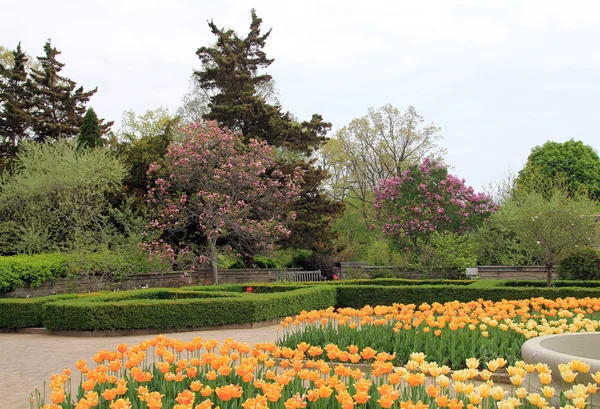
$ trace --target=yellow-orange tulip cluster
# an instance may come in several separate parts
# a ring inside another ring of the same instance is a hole
[[[570,332],[596,332],[600,324],[600,298],[568,298],[552,300],[543,298],[530,299],[494,302],[481,300],[469,302],[425,303],[420,305],[410,304],[395,304],[391,306],[367,306],[361,309],[343,308],[303,312],[294,317],[288,317],[280,323],[283,328],[279,341],[281,345],[291,346],[303,341],[322,346],[334,342],[343,348],[353,345],[360,347],[375,346],[380,350],[396,353],[399,362],[405,362],[409,354],[415,350],[421,350],[436,361],[448,363],[455,369],[463,368],[466,357],[476,356],[486,361],[499,356],[505,357],[512,363],[519,359],[521,345],[528,339],[537,336]],[[349,353],[348,360],[356,359],[353,353]]]
[[[532,407],[546,409],[550,407],[550,399],[558,394],[550,385],[552,371],[544,364],[532,365],[519,361],[510,366],[504,358],[493,359],[484,364],[474,357],[467,359],[465,369],[452,371],[448,366],[428,361],[423,353],[413,352],[404,366],[393,366],[394,355],[369,348],[341,348],[332,343],[321,348],[302,341],[295,348],[281,347],[271,344],[257,344],[252,346],[229,339],[220,346],[215,341],[198,338],[185,342],[159,336],[129,348],[123,344],[118,346],[117,351],[101,351],[93,357],[94,366],[82,360],[75,364],[81,375],[73,377],[69,369],[53,376],[50,383],[50,403],[42,402],[40,396],[32,396],[32,407],[47,409],[192,409],[241,408],[248,409],[276,408],[287,409],[312,408],[329,408],[472,409]],[[559,367],[568,389],[563,391],[567,404],[565,408],[584,408],[597,391],[600,380],[600,372],[591,375],[596,383],[581,384],[576,382],[579,373],[589,372],[589,366],[579,361],[573,361]],[[534,390],[526,386],[524,380],[536,375],[543,386]],[[510,378],[510,384],[498,384],[498,371],[505,371]],[[72,388],[71,381],[80,378],[76,385]]]

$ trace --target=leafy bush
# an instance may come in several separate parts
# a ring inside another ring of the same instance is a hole
[[[477,265],[483,266],[490,265],[518,266],[535,265],[536,261],[532,251],[520,242],[510,224],[510,215],[501,207],[499,211],[493,215],[481,226],[476,231],[471,233],[470,240],[473,250],[477,257]]]
[[[258,256],[254,257],[254,263],[256,267],[261,268],[281,268],[281,267],[278,262],[274,259],[264,256]]]
[[[157,260],[148,260],[148,254],[136,248],[132,249],[125,246],[111,251],[105,248],[94,251],[82,251],[74,252],[66,256],[66,261],[69,277],[86,281],[90,291],[97,291],[109,288],[114,283],[122,282],[129,275],[164,271],[168,271],[171,267],[166,264],[162,264]]]
[[[590,248],[581,248],[576,251],[559,263],[557,270],[561,279],[572,280],[600,280],[600,253],[594,249]]]
[[[428,276],[450,278],[456,278],[463,277],[467,268],[476,266],[477,259],[467,236],[458,234],[434,232],[431,236],[429,242],[424,245],[419,256],[419,263],[415,265],[416,269],[421,271]]]
[[[295,268],[301,268],[308,269],[306,268],[312,256],[312,251],[303,249],[298,249],[293,256],[292,259],[291,265],[287,265],[286,267]]]
[[[0,181],[0,254],[37,253],[42,251],[57,250],[69,251],[76,248],[81,241],[96,242],[103,240],[108,224],[111,201],[122,192],[122,180],[126,173],[125,167],[113,153],[105,149],[78,150],[75,141],[60,140],[46,143],[36,143],[32,141],[25,141],[20,147],[14,172],[3,174]]]
[[[386,239],[377,239],[370,242],[366,248],[367,256],[367,261],[369,265],[378,266],[394,266],[405,265],[406,263],[401,254],[393,249],[390,245],[390,240]]]
[[[21,255],[5,257],[0,257],[0,291],[5,292],[14,290],[17,285],[25,285],[33,287],[38,287],[47,281],[66,276],[67,268],[64,254],[52,253],[51,254],[27,255]]]

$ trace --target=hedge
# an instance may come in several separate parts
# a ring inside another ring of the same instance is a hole
[[[0,299],[0,328],[17,328],[43,326],[51,330],[175,329],[193,328],[265,321],[299,313],[303,310],[321,309],[333,306],[361,308],[365,305],[390,305],[396,303],[414,304],[453,301],[468,301],[480,299],[495,301],[539,297],[554,298],[575,297],[600,297],[600,287],[586,282],[569,282],[570,286],[558,285],[552,288],[533,286],[531,281],[504,281],[498,280],[460,281],[383,279],[379,280],[354,280],[319,283],[269,284],[260,283],[186,287],[185,289],[149,289],[119,292],[109,292],[75,295],[62,295],[29,299]]]
[[[42,310],[43,306],[49,302],[80,297],[75,294],[67,294],[63,295],[57,295],[44,297],[30,298],[6,298],[0,299],[0,328],[6,328],[10,329],[36,327],[43,327]]]
[[[257,322],[274,319],[306,310],[326,308],[336,303],[336,290],[331,286],[303,287],[288,291],[251,294],[243,292],[247,286],[228,285],[223,287],[234,291],[218,291],[220,287],[189,287],[184,290],[166,289],[150,289],[111,293],[107,292],[78,295],[50,296],[33,299],[0,299],[1,316],[0,328],[19,328],[43,326],[51,330],[105,330],[128,329],[177,329]],[[266,291],[275,291],[273,287]]]
[[[66,276],[67,270],[67,266],[64,255],[57,253],[52,253],[48,254],[6,256],[0,256],[0,292],[6,292],[14,290],[17,285],[27,285],[33,287],[38,287],[42,284],[48,281]]]
[[[474,284],[469,286],[445,285],[404,286],[366,286],[344,285],[337,286],[337,307],[347,307],[360,308],[366,305],[391,305],[395,303],[414,304],[438,302],[442,303],[456,300],[466,302],[481,299],[494,301],[524,299],[535,297],[543,297],[552,299],[568,297],[600,297],[600,288],[572,287],[549,288],[545,287],[510,287],[504,286],[500,283],[481,285]]]

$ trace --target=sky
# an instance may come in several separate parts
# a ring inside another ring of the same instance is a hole
[[[13,50],[21,40],[23,49],[32,56],[41,56],[44,42],[49,38],[62,53],[59,60],[66,64],[62,73],[87,89],[99,87],[90,104],[100,116],[118,123],[124,110],[143,112],[163,106],[175,111],[188,88],[191,72],[200,66],[196,50],[215,41],[206,23],[211,18],[220,27],[232,28],[245,36],[250,23],[250,10],[255,7],[265,29],[273,28],[264,51],[275,60],[267,72],[275,78],[281,105],[300,119],[308,119],[316,112],[332,123],[334,131],[348,124],[352,119],[366,115],[369,108],[391,104],[404,111],[411,104],[426,121],[441,128],[441,145],[448,150],[445,160],[454,174],[479,191],[489,184],[521,169],[533,147],[549,141],[563,142],[573,137],[600,152],[600,136],[596,125],[600,94],[600,1],[475,0],[315,1],[256,0],[252,1],[161,0],[126,0],[93,2],[77,0],[31,0],[24,2],[1,0],[0,45]]]

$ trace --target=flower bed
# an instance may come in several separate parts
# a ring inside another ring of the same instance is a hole
[[[484,363],[501,356],[512,364],[521,358],[521,346],[529,338],[541,335],[568,332],[597,331],[600,324],[600,298],[569,298],[554,300],[539,298],[496,302],[479,300],[470,302],[424,303],[418,306],[414,304],[397,304],[390,306],[365,307],[361,309],[345,308],[305,312],[282,322],[283,334],[279,342],[280,346],[292,347],[303,341],[323,347],[332,342],[344,349],[354,344],[360,348],[370,347],[380,351],[396,354],[396,362],[406,362],[413,351],[422,351],[432,359],[456,369],[464,367],[466,358],[476,356]]]
[[[549,387],[550,369],[544,365],[527,365],[520,360],[505,368],[511,377],[511,385],[495,384],[495,372],[507,365],[506,359],[498,358],[483,365],[473,357],[466,361],[467,369],[450,373],[450,368],[427,360],[424,353],[413,353],[403,367],[393,367],[394,356],[368,348],[360,349],[354,345],[344,349],[331,343],[325,349],[302,342],[294,348],[278,347],[273,344],[258,344],[254,346],[229,340],[219,346],[216,341],[197,338],[188,343],[160,336],[132,347],[122,344],[113,351],[103,350],[96,354],[91,365],[82,360],[75,363],[79,373],[74,374],[68,369],[52,377],[46,402],[40,392],[31,397],[32,408],[57,409],[179,409],[240,408],[248,409],[271,408],[287,409],[308,408],[380,408],[425,409],[498,408],[502,409],[548,407],[552,396],[558,395],[562,406],[582,408],[591,402],[600,382],[600,372],[591,375],[595,383],[579,384],[576,376],[589,370],[583,362],[573,361],[562,367],[566,386],[560,392]],[[528,377],[538,377],[544,387],[535,389],[524,388],[523,381]],[[342,358],[347,355],[352,362],[370,364],[369,372],[353,367]],[[324,362],[323,356],[331,356],[335,362]]]

